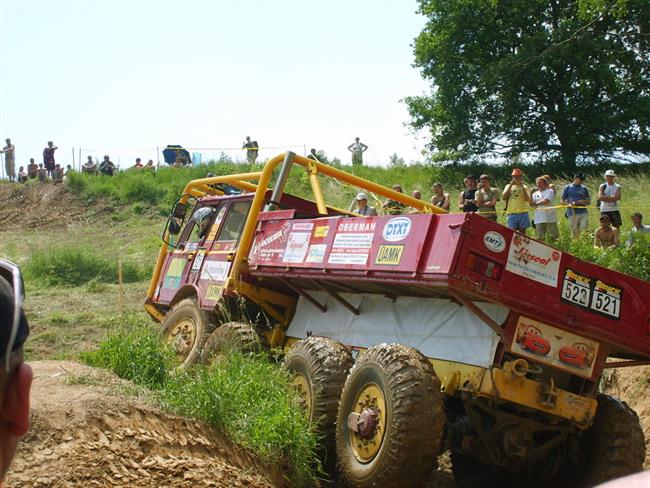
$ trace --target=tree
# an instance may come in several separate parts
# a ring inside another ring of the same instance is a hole
[[[525,154],[533,154],[561,160],[564,169],[572,170],[578,162],[594,160],[617,153],[650,154],[650,9],[646,0],[419,0],[419,12],[429,19],[414,43],[415,65],[432,84],[430,95],[406,97],[406,102],[412,118],[411,125],[417,129],[428,128],[431,135],[431,148],[459,160],[480,156],[499,154],[508,157]]]

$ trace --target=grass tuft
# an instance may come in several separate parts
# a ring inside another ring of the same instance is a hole
[[[23,271],[26,279],[36,283],[55,285],[77,286],[91,282],[110,283],[118,282],[118,259],[111,260],[104,256],[96,249],[85,247],[55,246],[45,249],[36,249],[31,251],[29,257],[23,267]],[[122,263],[123,282],[128,283],[146,280],[150,275],[150,269],[138,265],[129,261]]]

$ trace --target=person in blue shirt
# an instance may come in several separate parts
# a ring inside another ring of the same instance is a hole
[[[583,172],[577,172],[574,177],[573,183],[566,185],[563,189],[561,197],[562,204],[569,205],[565,214],[569,221],[572,231],[574,237],[578,237],[580,233],[588,228],[588,214],[587,207],[591,202],[588,188],[582,184],[586,178]]]

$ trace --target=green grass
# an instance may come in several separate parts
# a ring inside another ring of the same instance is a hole
[[[294,486],[311,486],[316,479],[319,467],[316,455],[316,438],[309,428],[308,423],[295,398],[288,374],[264,356],[249,357],[233,354],[209,368],[196,367],[183,371],[173,371],[169,368],[173,362],[172,355],[162,343],[159,332],[144,322],[127,318],[128,325],[113,333],[95,351],[81,355],[88,365],[112,370],[118,376],[150,389],[154,398],[170,411],[180,415],[201,419],[229,437],[238,444],[252,451],[268,464],[283,463]]]
[[[144,280],[151,276],[152,266],[143,265],[127,260],[109,259],[93,248],[66,246],[59,246],[32,250],[23,267],[23,273],[26,279],[34,283],[53,285],[75,286],[92,282],[98,283],[113,283],[118,282],[118,270],[121,265],[123,283],[130,283]]]

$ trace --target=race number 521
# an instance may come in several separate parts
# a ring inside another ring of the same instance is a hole
[[[596,289],[593,292],[590,308],[595,311],[615,318],[619,318],[620,312],[620,298],[600,291]]]

